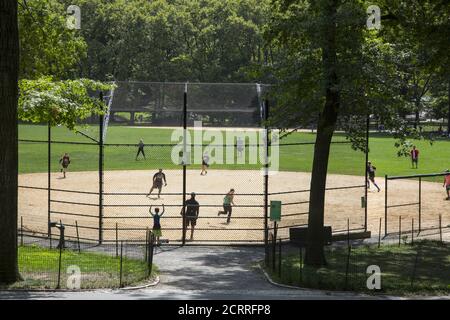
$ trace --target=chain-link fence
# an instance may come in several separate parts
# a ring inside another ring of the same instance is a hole
[[[305,248],[282,243],[280,238],[276,241],[272,236],[268,246],[266,259],[264,264],[266,269],[275,281],[293,286],[330,290],[341,290],[375,292],[383,292],[391,294],[404,294],[408,292],[424,293],[432,291],[438,294],[444,294],[449,292],[447,270],[443,266],[450,255],[450,248],[448,244],[432,237],[418,241],[403,239],[401,243],[392,242],[386,239],[379,243],[371,243],[362,244],[347,242],[339,242],[324,248],[326,265],[321,268],[310,267],[305,262]]]
[[[450,226],[450,212],[446,209],[447,195],[444,186],[444,179],[447,173],[439,173],[435,174],[429,174],[406,176],[385,176],[385,183],[386,188],[385,199],[385,219],[384,232],[385,236],[391,234],[408,234],[412,232],[423,233],[432,233],[440,229],[448,229]]]
[[[153,256],[155,245],[155,238],[150,232],[147,236],[146,241],[140,244],[136,244],[129,241],[118,241],[114,243],[100,245],[83,241],[83,239],[64,235],[70,228],[70,226],[56,224],[55,228],[61,232],[61,226],[65,230],[56,238],[39,237],[31,234],[25,230],[19,230],[19,271],[24,281],[14,284],[19,288],[66,289],[115,288],[143,284],[155,277],[157,271],[153,265]]]
[[[170,243],[186,242],[183,235],[187,230],[189,241],[192,230],[193,243],[223,244],[242,243],[264,243],[270,225],[268,208],[271,200],[282,200],[283,210],[280,235],[287,240],[289,227],[307,224],[310,186],[315,134],[302,132],[280,140],[277,129],[266,131],[262,127],[268,115],[267,93],[270,87],[258,84],[211,84],[120,82],[107,99],[108,110],[106,120],[94,116],[79,123],[75,132],[59,127],[48,129],[46,125],[23,126],[20,144],[21,161],[20,212],[24,226],[37,233],[51,232],[48,224],[60,222],[67,226],[67,236],[105,243],[121,240],[144,242],[147,229],[152,230],[154,222],[148,210],[164,206],[165,212],[161,219],[162,238]],[[364,191],[365,160],[364,153],[352,150],[351,145],[340,133],[331,145],[329,176],[327,182],[325,224],[332,226],[334,232],[346,231],[349,219],[351,230],[366,229]],[[199,214],[187,227],[183,215],[183,201],[189,199],[191,193],[195,193],[200,206]],[[161,168],[166,180],[155,183],[155,176]],[[348,167],[335,166],[334,161],[346,161]],[[66,169],[63,165],[64,156],[71,160]],[[264,167],[269,167],[270,176],[265,176]],[[33,141],[33,131],[39,140]],[[33,159],[28,155],[36,151]],[[233,189],[234,195],[227,197]],[[121,126],[126,123],[134,126]]]

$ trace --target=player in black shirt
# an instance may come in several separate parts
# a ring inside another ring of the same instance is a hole
[[[194,239],[193,234],[194,236],[194,231],[198,217],[199,213],[199,209],[200,205],[199,204],[195,199],[195,193],[191,193],[191,198],[185,201],[185,213],[184,217],[186,226],[185,232],[187,229],[187,227],[191,226],[191,233],[190,238],[191,242]],[[180,213],[182,216],[183,214],[183,207]],[[184,237],[186,236],[184,233]]]
[[[70,158],[68,154],[69,153],[65,153],[59,161],[59,162],[61,165],[62,166],[61,171],[63,173],[63,177],[66,178],[66,171],[70,163]]]
[[[143,140],[144,139],[140,139],[140,141],[138,145],[138,151],[136,157],[136,161],[137,161],[140,154],[142,153],[142,154],[144,158],[145,161],[146,159],[146,158],[144,150],[144,145],[145,147]]]

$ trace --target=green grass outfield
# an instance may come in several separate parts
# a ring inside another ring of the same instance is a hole
[[[450,167],[450,141],[435,141],[432,146],[428,141],[410,141],[417,146],[421,153],[420,158],[419,169],[412,169],[409,158],[397,157],[397,150],[394,145],[395,139],[386,135],[373,134],[370,140],[370,159],[377,168],[377,176],[392,175],[403,175],[433,173],[441,172]],[[155,169],[161,167],[168,169],[181,168],[171,162],[171,146],[145,147],[147,160],[134,161],[137,150],[134,146],[126,147],[106,146],[105,151],[105,170],[138,170]],[[137,144],[141,137],[146,144],[173,144],[179,141],[171,141],[172,129],[128,127],[122,126],[110,126],[107,133],[106,144]],[[52,148],[52,171],[57,172],[59,168],[58,161],[62,153],[68,152],[71,157],[70,171],[89,171],[98,169],[98,147],[94,145],[71,145],[53,143]],[[329,166],[329,173],[353,175],[364,175],[364,167],[365,157],[362,152],[353,150],[349,144],[332,144]],[[310,145],[280,146],[280,170],[311,172],[314,146]],[[19,143],[19,173],[47,172],[47,143]],[[19,125],[19,139],[47,140],[47,127],[38,125]],[[52,140],[57,141],[68,141],[90,143],[89,139],[80,134],[76,134],[62,127],[54,127],[52,131]],[[283,139],[281,143],[315,142],[315,133],[299,132],[290,135]],[[262,165],[254,164],[225,164],[221,165],[213,165],[211,169],[217,168],[224,169],[259,169]],[[91,127],[82,130],[98,138],[97,128]],[[345,141],[345,137],[341,134],[335,134],[333,141]],[[199,165],[193,165],[189,168],[199,168]],[[210,133],[219,132],[204,130]]]

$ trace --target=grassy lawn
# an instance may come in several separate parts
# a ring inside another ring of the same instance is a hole
[[[376,293],[402,295],[419,294],[432,295],[450,294],[450,245],[432,241],[425,240],[417,242],[413,246],[409,244],[397,245],[383,245],[379,248],[375,245],[363,246],[351,249],[348,277],[346,286],[346,264],[348,252],[347,247],[334,247],[325,249],[328,266],[318,269],[304,266],[302,270],[302,281],[300,281],[300,252],[283,255],[282,260],[281,278],[280,279],[277,261],[275,273],[269,268],[265,269],[276,282],[299,287],[333,290],[349,290],[370,293]],[[368,265],[376,265],[380,267],[381,273],[381,290],[368,290],[366,283],[369,276],[366,272]],[[416,267],[414,272],[415,263]]]
[[[61,268],[61,289],[67,289],[68,271],[69,266],[76,266],[80,268],[81,274],[81,288],[115,288],[119,287],[120,281],[120,257],[117,259],[112,251],[110,255],[92,252],[79,252],[68,250],[62,251]],[[59,250],[40,247],[32,244],[32,246],[19,246],[19,270],[24,280],[16,283],[8,287],[10,289],[22,288],[43,289],[54,289],[57,283],[59,264]],[[124,285],[133,285],[153,277],[158,273],[156,265],[152,269],[152,273],[150,277],[148,275],[148,265],[142,260],[132,259],[124,257],[122,261],[122,281]]]
[[[397,157],[397,150],[394,145],[395,140],[388,136],[373,135],[370,141],[370,159],[377,168],[377,175],[381,177],[385,174],[392,175],[402,175],[441,172],[445,169],[450,168],[450,141],[436,141],[432,146],[426,141],[412,141],[422,153],[418,169],[412,169],[409,158]],[[146,147],[147,160],[135,161],[135,157],[137,150],[135,146],[125,147],[106,146],[105,151],[105,170],[142,170],[155,169],[161,167],[168,169],[181,168],[172,162],[171,157],[172,147],[164,146]],[[109,126],[106,142],[111,144],[118,143],[137,144],[141,137],[148,144],[177,144],[179,140],[171,141],[172,130],[155,128],[136,128],[121,126]],[[62,153],[67,152],[71,155],[72,161],[70,171],[98,170],[98,148],[93,145],[71,145],[54,143],[52,147],[52,171],[57,172],[59,168],[58,161]],[[332,144],[329,166],[329,173],[353,175],[364,175],[365,156],[362,152],[353,150],[349,144]],[[310,172],[312,165],[314,145],[310,145],[280,146],[280,170]],[[47,145],[43,143],[21,143],[19,147],[19,173],[47,172]],[[19,125],[19,138],[24,139],[47,140],[47,126]],[[52,129],[52,139],[57,141],[91,142],[86,137],[69,131],[61,126]],[[302,132],[292,134],[283,139],[281,143],[310,142],[315,142],[315,134]],[[260,169],[260,164],[225,164],[221,165],[213,165],[214,168],[229,169]],[[93,136],[97,138],[96,127],[91,127],[83,130],[89,132]],[[335,134],[334,141],[345,141],[345,137],[339,134]],[[197,170],[197,164],[190,167]]]

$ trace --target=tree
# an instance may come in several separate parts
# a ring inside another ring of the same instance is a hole
[[[378,115],[383,121],[388,129],[393,129],[401,139],[405,139],[407,129],[404,121],[397,115],[401,105],[400,74],[396,68],[396,52],[391,44],[382,42],[377,31],[366,30],[366,8],[362,2],[331,0],[313,1],[295,0],[274,1],[273,14],[266,35],[274,54],[270,70],[277,83],[274,94],[277,104],[275,111],[271,116],[270,122],[275,126],[286,129],[317,124],[317,130],[311,179],[308,224],[308,240],[305,263],[312,266],[321,266],[326,264],[323,248],[323,238],[325,191],[331,139],[337,126],[344,129],[354,148],[365,151],[365,134],[366,119],[372,114]]]
[[[0,4],[0,111],[1,115],[0,138],[1,143],[0,154],[0,273],[0,283],[12,283],[20,279],[18,268],[17,235],[17,212],[18,200],[17,196],[18,182],[18,148],[17,111],[19,60],[19,38],[17,18],[17,0],[2,0]]]
[[[22,79],[34,79],[46,75],[51,75],[55,79],[66,79],[73,75],[77,74],[78,64],[81,58],[86,55],[86,44],[78,30],[71,30],[66,27],[66,8],[57,0],[18,0],[18,16],[20,32],[20,46],[21,50],[20,59],[20,70],[19,77]]]
[[[20,120],[36,123],[49,123],[53,126],[58,125],[63,125],[72,131],[75,127],[78,120],[87,118],[93,114],[103,114],[103,102],[98,99],[98,96],[92,95],[91,92],[112,90],[113,85],[86,79],[56,81],[52,81],[52,77],[43,77],[36,80],[21,80],[19,83],[20,92],[18,110],[18,116]]]

